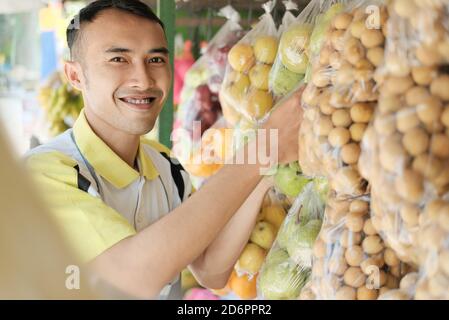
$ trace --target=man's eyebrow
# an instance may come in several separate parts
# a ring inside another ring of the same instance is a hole
[[[104,52],[109,53],[128,53],[133,52],[131,49],[120,47],[110,47]],[[169,55],[169,50],[165,47],[158,47],[160,48],[156,48],[148,50],[147,53],[151,54],[158,53]]]
[[[126,48],[118,47],[111,47],[109,48],[104,52],[109,53],[119,53],[132,52],[132,50]]]
[[[168,55],[169,54],[169,50],[165,47],[159,47],[161,48],[156,48],[148,50],[148,53],[151,54],[156,53],[160,53]]]

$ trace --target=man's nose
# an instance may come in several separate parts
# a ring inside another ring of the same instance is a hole
[[[148,66],[145,62],[141,62],[143,63],[136,64],[133,70],[133,72],[132,83],[133,87],[137,87],[144,90],[149,88],[153,88],[155,84],[155,80],[153,77],[149,67]]]

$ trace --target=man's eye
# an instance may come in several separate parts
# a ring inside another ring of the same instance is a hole
[[[122,62],[126,62],[126,60],[124,58],[120,57],[115,57],[113,58],[109,61],[114,62],[120,63]]]
[[[163,63],[166,61],[163,58],[159,57],[153,57],[155,58],[150,58],[149,61],[150,63],[154,63],[159,64],[159,63]]]

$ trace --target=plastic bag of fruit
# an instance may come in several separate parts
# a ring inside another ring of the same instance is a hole
[[[320,233],[313,249],[313,265],[310,285],[303,291],[300,299],[313,299],[374,300],[391,290],[399,288],[400,280],[407,274],[412,271],[410,266],[404,263],[396,256],[395,252],[384,243],[373,226],[369,211],[369,199],[364,197],[352,198],[337,198],[333,192],[329,197],[325,212],[325,219]]]
[[[225,74],[227,63],[227,57],[229,52],[233,45],[239,41],[244,36],[244,32],[239,23],[240,19],[239,13],[230,5],[229,5],[222,8],[217,14],[227,19],[227,21],[220,29],[208,44],[207,49],[204,55],[208,65],[211,74],[208,79],[208,85],[211,91],[215,94],[219,93]]]
[[[318,30],[314,28],[316,20],[321,18],[320,25],[326,22],[340,10],[341,5],[333,5],[339,1],[332,1],[312,0],[299,15],[295,20],[285,19],[281,27],[281,34],[279,44],[278,53],[272,69],[270,73],[269,86],[275,97],[282,97],[297,87],[303,79],[309,66],[310,57],[309,48],[313,41],[313,47],[316,47],[321,35]],[[290,2],[286,2],[286,8],[293,7]],[[320,16],[323,11],[327,13]],[[312,39],[313,30],[315,32]]]
[[[275,98],[285,95],[293,89],[299,81],[300,76],[295,73],[290,72],[287,68],[285,68],[280,60],[279,55],[279,46],[278,48],[278,53],[275,60],[269,75],[269,89],[273,94]],[[293,15],[292,11],[298,10],[297,4],[290,0],[283,2],[286,10],[279,28],[279,35],[281,41],[283,33],[287,31],[290,25],[294,23],[297,18]]]
[[[201,137],[188,141],[180,141],[174,139],[172,152],[188,172],[191,176],[193,185],[197,190],[211,176],[217,172],[226,162],[226,160],[231,158],[236,150],[236,146],[233,128],[229,128],[225,119],[221,116],[214,124],[203,133]],[[200,126],[197,125],[193,136],[200,137]]]
[[[279,229],[281,226],[287,214],[286,213],[290,207],[284,196],[276,192],[275,188],[271,188],[266,194],[255,226],[250,236],[250,238],[247,244],[243,250],[235,266],[235,270],[239,276],[246,275],[250,278],[256,277],[258,274],[268,251],[269,251],[273,244]]]
[[[219,88],[223,79],[225,71],[227,55],[230,49],[243,35],[242,27],[238,23],[240,17],[237,11],[230,6],[226,6],[220,10],[220,14],[228,20],[215,35],[209,43],[205,52],[195,63],[186,74],[185,84],[181,97],[181,102],[178,108],[175,121],[177,128],[182,128],[190,132],[193,132],[193,121],[201,121],[202,128],[201,129],[202,133],[214,124],[217,120],[221,112],[221,108],[218,97]]]
[[[299,140],[302,145],[299,151],[307,153],[300,156],[300,164],[306,174],[312,175],[326,175],[332,182],[332,188],[340,195],[358,196],[366,192],[367,184],[360,174],[358,168],[360,153],[360,143],[367,125],[372,118],[378,97],[377,83],[375,79],[375,71],[383,57],[386,23],[388,16],[386,8],[380,2],[363,0],[351,2],[344,11],[338,14],[332,21],[319,55],[312,67],[312,76],[304,92],[302,102],[306,110],[305,121],[309,122],[301,128]],[[370,13],[376,9],[376,13]],[[370,16],[375,14],[376,18]]]
[[[326,183],[322,181],[315,181],[306,185],[303,191],[293,204],[288,214],[279,231],[275,243],[267,256],[258,276],[258,296],[263,299],[296,299],[299,295],[303,286],[308,282],[312,264],[312,250],[314,242],[321,228],[325,204]]]
[[[178,157],[190,151],[193,145],[199,144],[201,137],[207,129],[213,126],[215,122],[219,120],[222,112],[226,113],[220,104],[218,94],[219,88],[224,76],[226,65],[227,54],[230,49],[243,35],[242,29],[238,22],[240,18],[239,14],[230,6],[226,6],[220,10],[220,14],[228,20],[220,29],[209,43],[205,53],[203,54],[186,74],[185,85],[182,92],[181,98],[181,102],[175,115],[173,135],[173,139],[176,143],[175,149]],[[199,129],[200,134],[196,133]]]
[[[260,17],[260,21],[230,50],[228,57],[228,65],[224,81],[222,85],[220,96],[222,104],[229,108],[233,108],[233,118],[243,117],[247,120],[253,123],[257,123],[264,118],[273,106],[274,102],[268,84],[269,73],[276,56],[278,45],[278,32],[273,18],[270,13],[274,7],[275,1],[269,1],[263,5],[265,14]]]
[[[447,66],[449,62],[449,3],[445,1],[409,1],[395,0],[391,2],[389,27],[384,66],[379,73],[380,85],[380,97],[376,113],[368,134],[364,137],[362,150],[363,164],[361,171],[371,182],[373,194],[373,216],[379,221],[378,228],[382,235],[398,253],[402,257],[420,265],[420,279],[416,293],[416,299],[449,299],[447,288],[449,284],[449,169],[449,74]]]

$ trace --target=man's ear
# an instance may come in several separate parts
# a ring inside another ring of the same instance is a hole
[[[65,61],[64,67],[64,71],[67,78],[71,85],[76,89],[80,91],[81,91],[81,76],[82,78],[81,68],[80,64],[78,62],[70,61]]]

